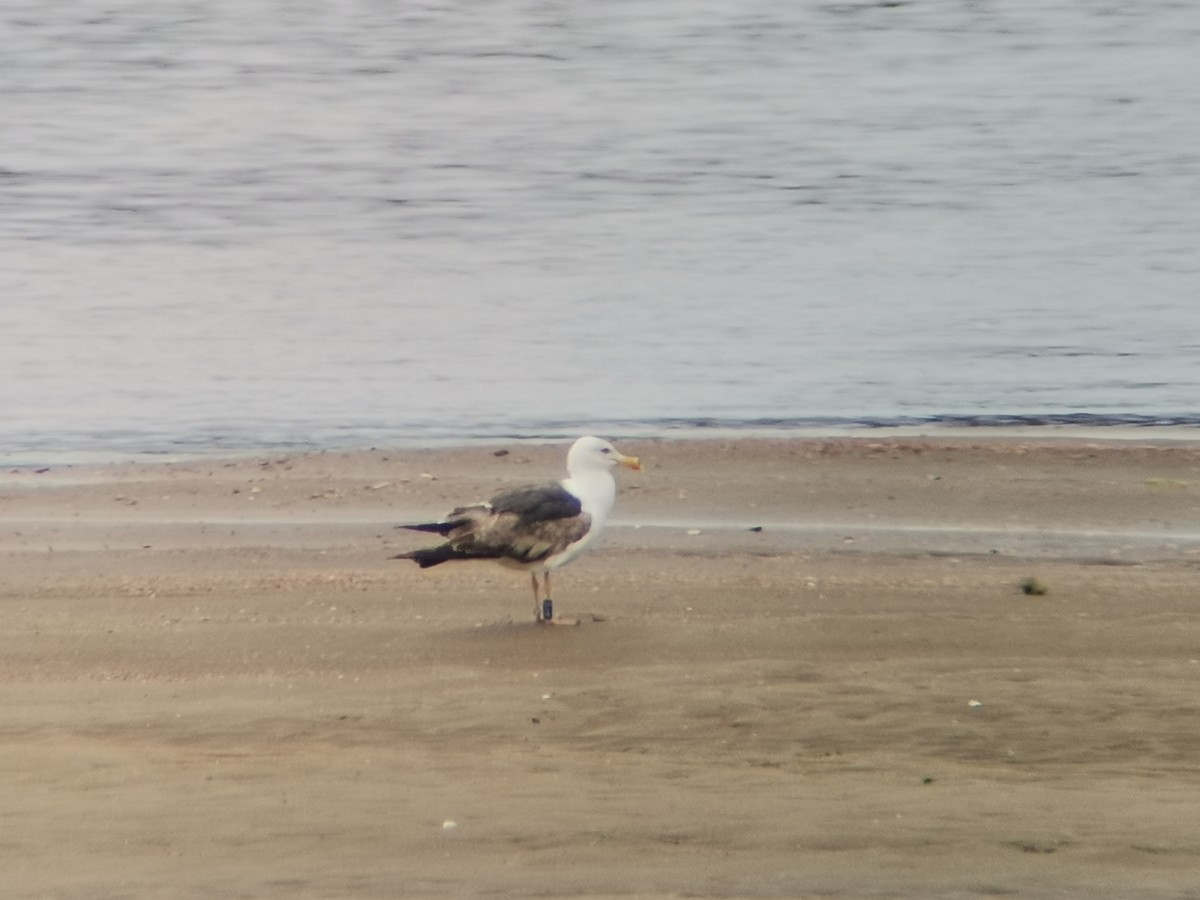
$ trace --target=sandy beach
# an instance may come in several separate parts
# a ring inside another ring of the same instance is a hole
[[[647,470],[620,473],[621,494],[603,545],[555,575],[556,611],[583,620],[577,628],[534,625],[527,577],[483,562],[425,570],[387,557],[428,540],[392,527],[517,484],[559,476],[564,447],[520,444],[441,450],[390,450],[11,470],[0,476],[0,664],[4,898],[383,898],[419,896],[910,898],[1026,897],[1195,898],[1200,862],[1200,443],[959,436],[790,440],[624,441]]]

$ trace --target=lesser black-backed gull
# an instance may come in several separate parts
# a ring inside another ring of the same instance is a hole
[[[591,435],[576,440],[567,455],[568,477],[560,481],[512,488],[498,494],[486,502],[457,508],[438,522],[397,526],[440,535],[448,539],[440,545],[399,554],[392,558],[414,560],[422,569],[450,561],[482,559],[494,560],[505,566],[530,572],[537,621],[553,621],[550,581],[550,572],[572,560],[597,539],[615,502],[616,486],[612,470],[617,464],[640,471],[639,459],[621,453],[609,442]]]

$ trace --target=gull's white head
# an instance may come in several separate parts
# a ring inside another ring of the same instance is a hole
[[[570,449],[567,459],[568,472],[573,477],[586,471],[607,470],[619,464],[639,472],[642,467],[638,458],[622,454],[609,442],[598,437],[586,436],[578,439]]]

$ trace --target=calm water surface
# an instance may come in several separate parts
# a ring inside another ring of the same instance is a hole
[[[934,420],[1002,422],[1076,416],[1090,422],[1200,422],[1200,8],[1191,2],[738,2],[349,2],[85,0],[67,4],[12,1],[0,13],[0,83],[5,111],[0,156],[0,452],[24,455],[337,445],[573,432],[656,433],[689,423],[867,423]]]

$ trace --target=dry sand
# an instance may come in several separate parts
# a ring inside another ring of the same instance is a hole
[[[557,610],[585,620],[579,628],[534,626],[526,576],[483,563],[424,570],[385,558],[425,539],[390,526],[559,471],[562,447],[368,452],[10,472],[0,482],[0,680],[3,898],[377,898],[407,896],[869,897],[1200,897],[1200,445],[966,438],[625,443],[649,465],[642,476],[622,472],[616,519],[603,545],[556,577]],[[1038,577],[1049,593],[1022,594],[1025,578]]]

